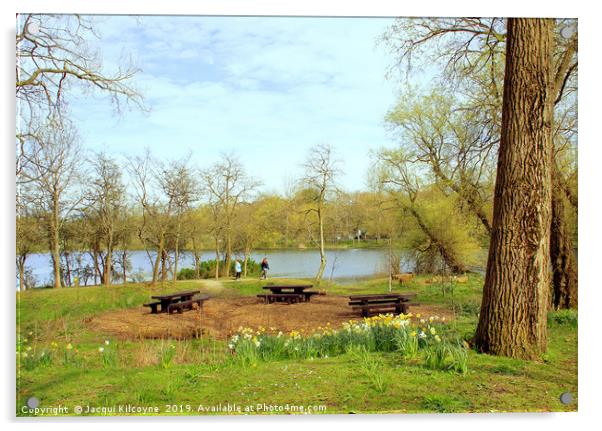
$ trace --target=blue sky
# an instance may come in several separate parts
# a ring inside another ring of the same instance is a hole
[[[141,71],[132,82],[145,96],[150,113],[128,110],[116,116],[108,99],[99,95],[75,99],[70,103],[73,116],[85,147],[122,155],[141,154],[147,146],[160,159],[183,157],[192,152],[192,162],[203,168],[216,161],[222,152],[232,152],[240,157],[249,174],[263,181],[263,190],[281,192],[286,184],[302,174],[301,165],[309,148],[319,143],[330,143],[335,147],[344,173],[337,182],[346,190],[358,190],[366,187],[366,174],[370,167],[369,150],[394,143],[384,127],[384,115],[393,105],[399,90],[394,82],[385,80],[385,73],[392,60],[384,47],[377,45],[377,39],[391,23],[393,19],[373,18],[165,17],[97,16],[97,27],[102,38],[92,42],[102,51],[104,68],[108,71],[114,70],[122,58],[131,56]]]

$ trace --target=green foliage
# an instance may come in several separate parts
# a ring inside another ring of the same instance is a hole
[[[171,343],[163,343],[159,351],[158,356],[158,363],[161,368],[169,368],[174,358],[176,353],[176,349],[175,344]]]
[[[287,359],[315,359],[344,354],[350,351],[357,353],[359,348],[361,352],[399,352],[403,358],[410,359],[416,357],[419,351],[425,351],[425,363],[428,368],[444,370],[451,370],[462,373],[467,372],[467,350],[461,345],[454,345],[440,336],[437,329],[443,327],[439,320],[432,318],[428,321],[421,319],[420,326],[415,326],[410,323],[406,316],[380,315],[370,318],[365,318],[363,322],[347,322],[339,331],[329,327],[319,329],[315,332],[307,335],[296,331],[286,334],[280,332],[276,334],[268,333],[262,327],[255,331],[250,328],[242,328],[230,338],[228,346],[233,354],[234,360],[246,366],[257,366],[259,360],[268,361]]]
[[[435,244],[426,232],[414,219],[410,219],[402,237],[403,243],[408,249],[415,252],[418,262],[423,262],[422,267],[417,268],[416,272],[425,273],[437,273],[442,267],[438,246],[443,246],[448,254],[452,256],[458,262],[467,267],[476,266],[483,263],[481,253],[482,246],[477,223],[467,224],[467,215],[460,210],[457,197],[444,195],[439,188],[435,186],[430,188],[426,188],[420,192],[415,203],[416,209],[421,218],[421,222],[427,226],[430,234],[436,237],[439,244]]]
[[[113,367],[117,364],[117,353],[113,345],[110,344],[109,340],[105,340],[105,341],[98,349],[101,356],[103,366],[106,368]]]
[[[445,395],[428,395],[430,396],[425,396],[421,404],[424,409],[428,411],[433,411],[441,413],[451,413],[463,411],[467,411],[470,407],[470,402],[466,399],[460,397]]]
[[[466,349],[463,347],[446,342],[439,342],[437,343],[429,343],[425,349],[425,364],[427,368],[442,370],[453,370],[464,375],[467,371],[467,361],[468,357]]]
[[[576,328],[578,325],[578,314],[577,310],[569,309],[565,309],[561,310],[550,311],[548,314],[548,323],[553,324],[568,325]]]
[[[382,393],[387,389],[388,381],[383,360],[379,356],[372,354],[362,345],[357,346],[351,345],[348,350],[354,364],[358,366],[364,376],[368,378],[373,387],[377,392]]]
[[[200,279],[207,279],[215,277],[215,272],[216,262],[214,258],[213,260],[202,261],[199,266],[199,273]],[[254,277],[258,277],[261,272],[261,268],[260,264],[249,258],[247,262],[247,276]],[[182,268],[178,273],[178,280],[192,280],[196,278],[196,272],[194,268]],[[233,260],[231,263],[231,274],[234,274],[235,264]],[[220,262],[220,267],[224,265],[224,262]],[[241,266],[243,266],[243,262],[241,260]]]

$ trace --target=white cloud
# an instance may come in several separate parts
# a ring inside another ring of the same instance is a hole
[[[367,153],[370,147],[378,147],[388,142],[382,123],[384,115],[394,102],[392,86],[383,79],[389,61],[384,52],[374,50],[375,40],[386,28],[389,21],[376,19],[165,17],[144,17],[137,21],[130,17],[108,17],[100,24],[102,33],[101,48],[108,66],[115,65],[122,51],[130,51],[143,71],[135,80],[152,109],[149,115],[131,111],[118,120],[112,117],[104,99],[91,106],[89,98],[74,104],[74,110],[88,146],[105,146],[112,151],[139,152],[148,145],[161,157],[182,156],[192,148],[197,162],[206,165],[225,150],[235,149],[251,173],[262,178],[267,188],[281,187],[282,179],[298,169],[308,148],[320,142],[329,142],[337,147],[348,168],[348,173],[340,182],[346,187],[356,189],[364,185],[363,173],[368,167]]]

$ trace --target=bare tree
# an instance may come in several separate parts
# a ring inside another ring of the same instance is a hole
[[[35,163],[35,152],[43,145],[45,132],[42,127],[49,118],[61,116],[67,105],[67,96],[77,85],[83,91],[96,90],[111,97],[115,107],[119,110],[122,102],[130,103],[144,110],[142,96],[129,84],[138,71],[129,59],[122,62],[125,66],[110,74],[103,70],[100,53],[90,47],[90,41],[99,38],[91,17],[76,15],[17,14],[16,50],[17,144],[17,175],[30,163]],[[20,175],[18,181],[29,179]]]
[[[23,290],[31,288],[27,275],[26,263],[29,256],[34,252],[40,250],[40,245],[43,241],[44,236],[44,232],[38,218],[34,212],[34,210],[29,204],[23,204],[17,207],[16,228],[16,264],[19,282],[19,288]]]
[[[143,156],[133,157],[130,161],[128,168],[131,177],[135,185],[136,199],[142,211],[142,219],[140,224],[137,229],[137,235],[139,239],[144,246],[152,268],[152,277],[151,284],[155,285],[158,279],[159,267],[164,253],[166,234],[168,227],[168,219],[165,215],[165,207],[158,196],[155,191],[155,174],[156,164],[148,148]],[[151,249],[156,249],[156,254],[153,259]]]
[[[310,149],[303,167],[306,172],[300,182],[312,193],[312,207],[307,211],[316,214],[318,224],[319,236],[320,265],[315,278],[317,285],[321,280],[327,263],[326,259],[324,235],[325,205],[329,196],[336,191],[335,178],[340,172],[338,168],[339,163],[335,156],[332,146],[328,144],[318,144]]]
[[[189,155],[181,160],[169,162],[163,165],[158,173],[158,181],[163,193],[167,198],[167,211],[168,217],[173,216],[174,220],[173,234],[174,254],[174,267],[172,276],[174,283],[177,279],[182,225],[184,214],[190,209],[190,205],[198,199],[198,186],[193,173],[188,165]]]
[[[260,184],[260,183],[247,175],[242,165],[234,155],[225,154],[218,163],[201,173],[202,184],[211,208],[214,223],[213,232],[216,254],[216,265],[218,265],[220,253],[219,241],[222,234],[224,238],[225,267],[223,271],[225,276],[229,276],[232,256],[232,251],[235,217],[241,203],[245,201]],[[216,269],[216,279],[219,275],[219,269]]]
[[[61,287],[60,254],[60,232],[63,222],[76,208],[82,200],[80,193],[74,194],[70,193],[77,184],[80,158],[80,149],[74,130],[64,123],[51,122],[42,138],[44,143],[33,153],[35,157],[23,175],[33,181],[31,189],[33,202],[45,219],[50,250],[53,262],[54,284],[55,289]]]
[[[105,252],[103,262],[103,282],[107,288],[111,283],[113,253],[116,242],[118,224],[124,216],[125,204],[125,187],[122,180],[122,172],[116,160],[103,153],[97,153],[91,158],[90,163],[94,173],[89,185],[86,195],[88,202],[87,212],[91,213],[91,217],[97,221],[101,240],[104,244]]]

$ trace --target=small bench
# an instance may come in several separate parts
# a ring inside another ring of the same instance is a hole
[[[158,312],[158,307],[161,303],[160,301],[158,302],[154,302],[143,304],[143,305],[151,308],[151,314],[157,314]]]
[[[410,305],[420,305],[415,303],[409,303],[410,299],[405,296],[397,295],[358,295],[354,296],[350,296],[350,300],[349,305],[355,310],[361,310],[361,314],[363,317],[367,317],[371,314],[378,313],[383,313],[406,314]]]
[[[203,302],[210,297],[201,297],[199,298],[194,298],[190,300],[173,303],[167,306],[167,312],[170,314],[176,312],[180,314],[184,311],[193,309],[195,303],[202,309]]]

